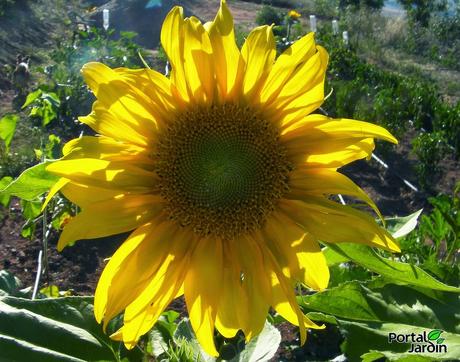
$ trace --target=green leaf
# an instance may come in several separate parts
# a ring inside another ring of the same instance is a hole
[[[110,340],[104,334],[101,327],[96,322],[93,315],[92,298],[84,297],[75,297],[37,300],[33,301],[21,298],[3,297],[0,301],[0,360],[31,361],[73,361],[116,360]]]
[[[52,298],[58,298],[60,295],[59,288],[55,285],[51,285],[40,289],[40,291],[39,292],[47,297]]]
[[[334,316],[318,312],[310,312],[306,314],[308,318],[316,322],[320,322],[327,323],[335,325],[337,324],[337,320]],[[283,321],[285,321],[284,318]]]
[[[343,254],[336,251],[328,247],[324,247],[322,250],[324,256],[325,256],[327,264],[329,267],[346,262],[348,262],[350,259]]]
[[[41,89],[37,89],[37,90],[28,94],[25,102],[22,107],[22,110],[31,104],[42,95],[42,91]]]
[[[315,316],[311,311],[334,315],[346,338],[342,349],[350,360],[359,360],[360,355],[372,350],[396,353],[400,358],[409,349],[410,344],[388,343],[388,333],[410,333],[423,330],[427,335],[432,329],[449,332],[449,337],[444,334],[449,353],[454,355],[456,347],[458,353],[460,346],[455,347],[455,343],[460,340],[460,316],[457,312],[460,308],[460,299],[459,295],[443,292],[443,298],[433,299],[421,292],[410,287],[390,284],[385,285],[377,290],[371,290],[361,283],[354,281],[308,296],[298,297],[299,302],[308,316]],[[320,314],[315,320],[328,322]],[[368,361],[373,361],[373,355],[366,356]],[[384,327],[393,325],[394,329]]]
[[[30,221],[25,223],[21,230],[21,236],[24,238],[32,240],[35,234],[36,226],[36,224]]]
[[[159,356],[167,351],[171,341],[173,340],[175,331],[177,327],[175,321],[180,315],[179,313],[171,310],[162,313],[154,327],[148,334],[148,348],[155,357],[159,357]]]
[[[1,270],[0,273],[0,296],[11,295],[15,295],[21,286],[21,281],[12,274],[5,270]]]
[[[0,197],[4,196],[8,197],[15,196],[25,200],[31,201],[49,190],[59,178],[45,170],[46,166],[52,162],[45,162],[36,165],[26,170],[20,174],[18,178],[13,181],[0,191]]]
[[[394,238],[400,238],[407,235],[413,230],[414,230],[417,225],[418,219],[423,210],[422,208],[416,212],[404,217],[400,217],[388,218],[385,219],[386,225],[386,229],[391,233]]]
[[[387,351],[380,352],[376,351],[372,351],[361,356],[363,362],[381,362],[383,358],[385,361],[414,362],[426,362],[439,361],[439,359],[433,359],[429,357],[424,357],[419,355],[411,354],[407,354],[395,353]]]
[[[259,335],[254,338],[246,345],[244,349],[239,355],[232,359],[232,362],[258,362],[267,361],[271,359],[275,354],[281,342],[281,335],[279,331],[270,323],[266,322],[264,328]]]
[[[436,329],[429,332],[428,337],[429,340],[437,340],[440,336],[443,331],[441,330]]]
[[[148,334],[148,337],[147,352],[151,354],[155,357],[157,358],[168,351],[169,346],[168,344],[163,337],[160,331],[156,329],[152,329]]]
[[[440,300],[433,299],[421,292],[408,287],[389,284],[377,290],[371,290],[361,283],[354,281],[308,296],[298,297],[299,302],[304,310],[325,313],[350,320],[370,322],[387,322],[409,324],[414,324],[431,330],[435,328],[442,330],[460,333],[460,316],[457,312],[460,308],[460,298],[457,294],[444,293],[444,298]]]
[[[9,176],[4,176],[0,181],[0,190],[4,189],[8,184],[10,184],[13,179],[13,178]],[[11,196],[7,195],[4,195],[0,193],[0,204],[1,204],[5,207],[7,207],[9,205]]]
[[[391,323],[363,323],[351,322],[342,320],[340,323],[346,334],[346,339],[341,348],[350,361],[358,361],[362,358],[363,361],[375,361],[379,358],[383,357],[390,361],[422,362],[429,361],[452,361],[457,360],[460,353],[460,334],[446,333],[447,353],[440,353],[424,352],[412,353],[408,352],[411,348],[411,343],[389,343],[389,333],[406,334],[421,334],[426,333],[426,328],[403,324]]]
[[[205,362],[213,362],[217,360],[213,357],[208,355],[201,347],[197,340],[188,318],[183,318],[178,324],[176,330],[174,334],[174,339],[177,345],[181,345],[181,341],[186,341],[193,352],[193,360]]]
[[[28,201],[23,199],[20,202],[21,207],[24,218],[29,219],[33,219],[42,213],[41,212],[42,203],[40,200],[36,201]]]
[[[0,137],[3,141],[4,139],[6,149],[8,150],[16,129],[16,124],[19,119],[18,115],[8,114],[1,118],[0,121]]]
[[[425,288],[444,291],[455,292],[460,293],[460,288],[447,285],[437,280],[417,266],[388,259],[380,256],[371,248],[367,246],[356,244],[342,243],[340,244],[327,244],[329,248],[360,265],[374,272],[386,277],[391,281],[402,282],[410,285],[419,286]]]

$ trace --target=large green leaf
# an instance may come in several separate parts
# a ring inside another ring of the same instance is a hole
[[[354,262],[370,270],[383,276],[392,281],[399,282],[430,289],[460,293],[460,288],[447,285],[437,280],[416,265],[409,264],[385,258],[379,255],[371,248],[367,246],[356,244],[342,243],[340,244],[328,244],[328,248],[339,254],[345,258]]]
[[[307,311],[315,311],[330,314],[340,318],[370,322],[387,322],[411,324],[432,329],[436,328],[460,334],[460,316],[457,312],[460,308],[460,300],[457,294],[445,294],[441,300],[434,299],[417,290],[404,286],[388,284],[377,290],[372,290],[358,282],[354,281],[308,296],[298,297],[301,304]]]
[[[346,331],[346,339],[341,348],[350,361],[358,361],[362,358],[366,362],[381,360],[378,359],[384,357],[391,361],[404,361],[408,362],[429,361],[457,361],[460,355],[460,335],[447,332],[442,332],[445,338],[444,343],[447,347],[447,354],[443,351],[440,353],[426,352],[410,353],[411,343],[389,343],[388,339],[389,333],[406,334],[420,334],[427,333],[431,330],[426,328],[411,325],[392,323],[362,323],[346,321],[341,321],[340,324]]]
[[[2,297],[0,301],[0,360],[29,361],[79,361],[116,360],[116,356],[113,351],[111,343],[94,319],[92,303],[92,298],[86,297],[73,297],[52,299],[32,300],[10,297]]]
[[[0,196],[4,197],[9,196],[16,196],[22,199],[30,201],[43,194],[51,188],[59,178],[56,176],[46,171],[46,166],[52,162],[44,162],[27,169],[19,175],[20,176],[1,190],[0,191]]]
[[[3,118],[0,119],[0,137],[5,143],[6,149],[8,150],[16,129],[16,124],[19,118],[17,115],[10,114],[6,114]]]
[[[424,331],[428,334],[431,330],[433,336],[441,331],[447,345],[450,358],[460,351],[460,316],[458,312],[460,308],[460,299],[458,295],[450,293],[443,293],[436,299],[431,298],[422,292],[406,286],[380,283],[384,286],[373,291],[361,283],[354,281],[309,296],[297,297],[300,303],[309,316],[316,320],[327,321],[326,317],[318,312],[336,316],[334,323],[338,323],[345,336],[345,342],[341,347],[351,361],[358,360],[361,355],[373,350],[374,352],[365,356],[369,362],[385,353],[385,357],[392,356],[391,360],[405,358],[410,344],[388,343],[388,333],[419,333]],[[369,282],[368,285],[378,285],[378,283]],[[316,312],[321,318],[315,318],[315,313],[310,311]]]

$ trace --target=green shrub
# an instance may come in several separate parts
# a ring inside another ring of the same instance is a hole
[[[259,4],[266,4],[279,7],[290,8],[295,8],[297,2],[293,0],[244,0],[242,1],[249,2]]]
[[[261,25],[272,25],[270,24],[280,25],[282,21],[282,17],[276,9],[269,5],[265,5],[257,12],[256,17],[256,24],[260,26]]]
[[[419,161],[416,167],[416,171],[418,175],[419,182],[422,187],[426,189],[435,181],[436,177],[440,174],[441,170],[438,163],[446,156],[447,150],[444,131],[437,131],[439,132],[426,133],[422,133],[412,141],[413,148],[413,152],[417,157]]]
[[[16,2],[16,0],[0,0],[0,16],[4,15],[6,9]]]

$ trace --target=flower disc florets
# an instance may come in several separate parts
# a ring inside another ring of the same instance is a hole
[[[203,108],[198,108],[180,113],[167,129],[158,136],[156,172],[160,179],[160,192],[167,202],[167,214],[183,226],[189,226],[201,236],[213,236],[225,239],[231,239],[262,225],[268,213],[274,209],[276,201],[288,191],[288,173],[291,167],[279,142],[279,133],[276,127],[250,108],[232,104],[226,104]]]

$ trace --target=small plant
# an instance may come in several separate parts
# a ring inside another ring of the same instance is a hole
[[[416,172],[417,172],[420,185],[424,188],[428,188],[441,171],[439,163],[445,156],[447,152],[444,132],[433,132],[431,133],[422,133],[412,141],[413,149],[414,154],[418,157],[419,163],[416,167]]]

